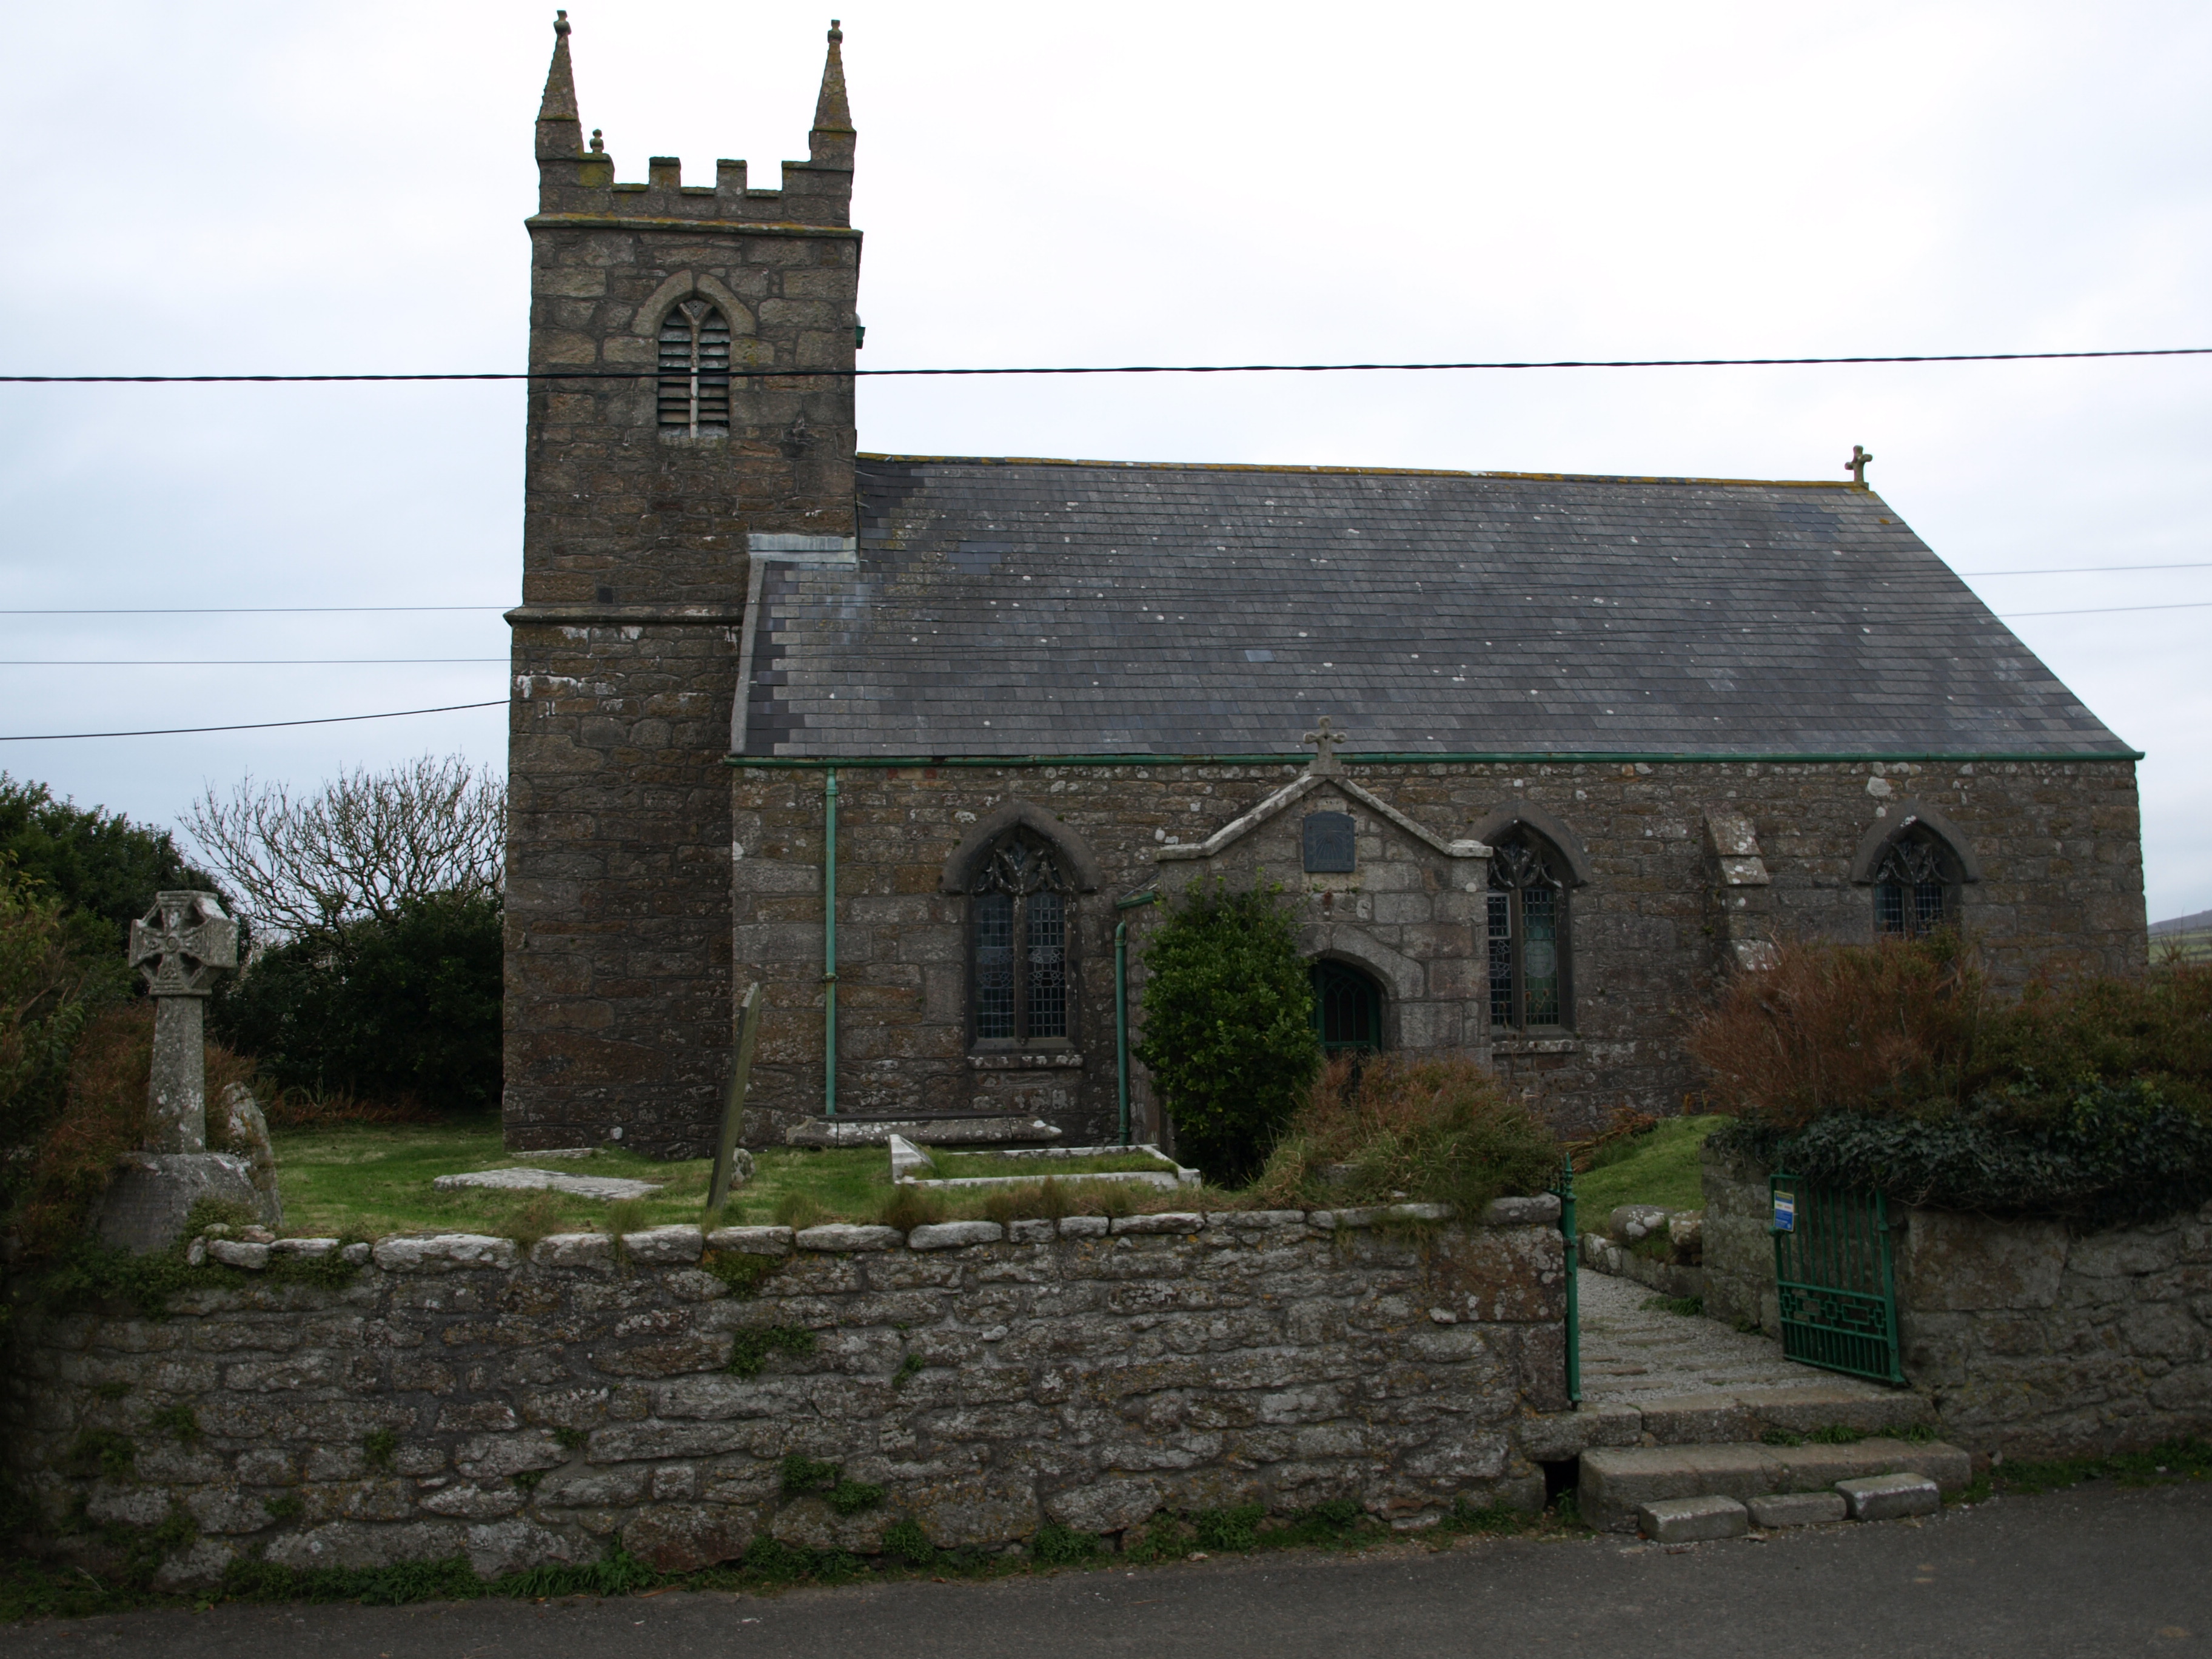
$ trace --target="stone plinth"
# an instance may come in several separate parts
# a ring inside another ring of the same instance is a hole
[[[163,1249],[180,1237],[192,1206],[203,1198],[240,1205],[259,1218],[266,1210],[248,1158],[228,1153],[141,1152],[126,1155],[100,1203],[94,1225],[102,1242],[140,1255]]]

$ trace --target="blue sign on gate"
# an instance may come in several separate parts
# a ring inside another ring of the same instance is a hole
[[[1795,1213],[1795,1197],[1792,1192],[1777,1190],[1772,1194],[1772,1231],[1778,1232],[1794,1232]]]

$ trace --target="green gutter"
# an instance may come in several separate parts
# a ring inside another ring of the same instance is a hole
[[[1131,1109],[1127,976],[1127,934],[1128,923],[1126,920],[1117,922],[1115,936],[1115,1005],[1120,1144],[1127,1147],[1131,1142]],[[1149,905],[1162,896],[1156,891],[1147,890],[1116,900],[1116,910],[1126,910]]]
[[[825,802],[823,954],[824,957],[824,1116],[835,1117],[836,1109],[837,1047],[836,1036],[836,821],[838,787],[836,771],[832,768],[826,775]]]
[[[2142,761],[2145,751],[2127,750],[2089,752],[1880,752],[1818,753],[1573,751],[1419,752],[1343,753],[1337,758],[1351,765],[1601,763],[1695,764],[1826,764],[1882,763],[2026,763]],[[836,757],[726,756],[722,764],[738,769],[780,769],[1093,767],[1123,766],[1305,766],[1313,760],[1310,753],[1248,755],[1110,754],[1084,755],[851,757]]]

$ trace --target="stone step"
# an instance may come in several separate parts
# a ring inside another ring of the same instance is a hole
[[[1634,1531],[1641,1508],[1668,1500],[1723,1497],[1742,1503],[1774,1494],[1832,1492],[1840,1482],[1890,1474],[1924,1475],[1945,1492],[1961,1489],[1971,1480],[1972,1460],[1966,1451],[1944,1443],[1913,1443],[1897,1439],[1871,1438],[1850,1444],[1783,1446],[1752,1443],[1604,1447],[1586,1451],[1580,1459],[1577,1503],[1583,1520],[1599,1530]]]
[[[1805,1436],[1829,1427],[1848,1428],[1863,1435],[1892,1435],[1935,1419],[1926,1397],[1908,1390],[1874,1390],[1866,1385],[1755,1386],[1623,1401],[1586,1402],[1577,1416],[1591,1419],[1586,1444],[1594,1446],[1724,1444],[1759,1440],[1771,1431]]]

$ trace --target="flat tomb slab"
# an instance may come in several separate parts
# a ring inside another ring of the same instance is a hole
[[[560,1171],[523,1166],[449,1175],[435,1177],[432,1185],[441,1191],[471,1188],[509,1191],[549,1191],[609,1201],[647,1197],[661,1190],[661,1184],[623,1177],[579,1176]]]
[[[782,1144],[799,1146],[841,1147],[886,1145],[894,1133],[911,1142],[938,1146],[994,1146],[1057,1141],[1065,1132],[1045,1120],[1008,1115],[886,1120],[808,1118],[785,1129],[780,1138]]]

